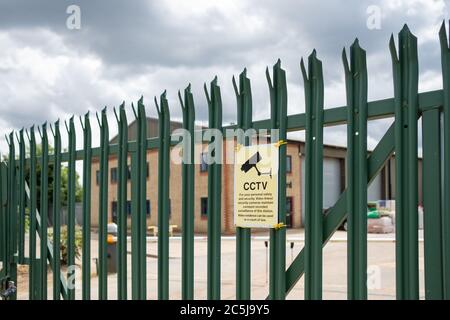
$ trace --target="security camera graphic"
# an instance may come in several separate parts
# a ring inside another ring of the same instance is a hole
[[[256,152],[254,155],[249,158],[246,162],[242,164],[241,169],[244,173],[246,173],[254,167],[257,172],[258,176],[265,175],[269,175],[271,179],[272,177],[271,168],[269,172],[261,172],[256,165],[256,164],[262,160],[262,158],[259,152]]]

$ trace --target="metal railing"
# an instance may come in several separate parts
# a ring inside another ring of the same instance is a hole
[[[305,276],[305,299],[322,299],[323,247],[344,220],[348,218],[348,299],[367,299],[367,218],[365,214],[367,206],[367,187],[395,151],[396,167],[396,287],[398,299],[419,299],[418,214],[418,119],[422,120],[425,289],[426,299],[450,299],[450,196],[450,162],[450,52],[444,23],[440,31],[443,90],[418,93],[417,39],[405,25],[399,34],[399,52],[392,37],[389,45],[393,67],[394,98],[368,102],[367,97],[368,78],[365,52],[356,40],[350,48],[350,61],[344,49],[342,54],[348,105],[324,110],[324,83],[321,63],[314,50],[306,62],[301,61],[301,71],[305,85],[305,113],[288,116],[286,76],[279,60],[273,67],[272,77],[266,69],[270,95],[271,115],[269,119],[253,121],[251,86],[245,70],[240,74],[238,82],[232,81],[237,100],[237,125],[222,127],[222,102],[217,77],[205,89],[209,112],[209,128],[221,131],[228,128],[279,129],[279,140],[286,140],[287,132],[306,130],[305,246],[286,269],[286,228],[270,229],[270,256],[269,299],[284,299],[301,277]],[[97,118],[100,129],[100,146],[93,149],[89,113],[82,119],[84,149],[76,150],[76,133],[73,116],[66,125],[68,136],[68,151],[62,152],[59,120],[51,127],[54,139],[53,154],[48,151],[47,123],[40,127],[41,155],[37,156],[35,126],[26,131],[30,156],[26,156],[26,144],[23,128],[17,136],[19,149],[17,158],[14,132],[9,135],[9,158],[0,166],[0,260],[2,264],[0,275],[2,290],[7,290],[10,283],[17,283],[17,264],[29,264],[29,299],[47,299],[47,267],[53,270],[53,299],[75,299],[73,284],[73,268],[64,275],[61,271],[60,257],[61,164],[68,163],[68,265],[75,265],[75,161],[83,161],[83,196],[82,299],[91,299],[91,171],[92,159],[99,158],[99,289],[99,299],[108,299],[107,256],[108,168],[109,156],[116,155],[118,160],[117,199],[118,251],[117,299],[127,299],[127,274],[131,272],[131,299],[146,299],[147,286],[146,247],[146,183],[145,174],[147,151],[158,148],[158,299],[169,299],[169,182],[171,137],[169,105],[164,92],[156,103],[159,119],[159,138],[147,138],[146,111],[141,97],[133,111],[137,122],[136,141],[129,141],[127,120],[124,103],[115,114],[119,130],[117,143],[110,144],[106,107]],[[347,124],[347,187],[327,216],[322,216],[323,152],[323,127]],[[221,163],[212,163],[208,170],[207,299],[221,299]],[[194,199],[195,181],[193,160],[182,163],[182,299],[193,299],[196,285],[194,279]],[[251,229],[237,227],[236,232],[236,299],[251,299]],[[394,116],[394,121],[371,154],[367,152],[367,121]],[[195,116],[193,96],[189,85],[179,97],[183,113],[183,126],[193,137]],[[280,147],[279,190],[279,222],[285,223],[286,147],[283,143]],[[131,270],[127,270],[127,203],[128,157],[131,157]],[[53,241],[48,240],[47,221],[49,180],[52,184]],[[193,157],[195,140],[183,140],[183,157]],[[40,240],[40,258],[36,257],[37,236]],[[250,144],[248,139],[238,137],[238,144]],[[29,216],[29,233],[25,232],[25,218]],[[221,157],[222,140],[215,152]],[[25,253],[25,236],[30,245]],[[12,289],[8,298],[17,298]],[[41,169],[39,178],[37,172],[38,163]]]

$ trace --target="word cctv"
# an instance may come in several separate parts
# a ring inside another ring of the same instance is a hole
[[[243,185],[244,190],[266,190],[267,186],[267,181],[265,182],[245,182]]]

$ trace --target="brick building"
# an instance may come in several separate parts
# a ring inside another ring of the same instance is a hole
[[[304,190],[304,154],[305,146],[304,141],[288,140],[287,149],[287,201],[287,227],[299,228],[303,226]],[[324,208],[331,207],[345,188],[345,164],[346,148],[324,145]],[[195,165],[195,233],[207,233],[207,186],[208,180],[207,165],[201,161],[202,155],[208,144],[196,145],[195,156],[199,163]],[[147,151],[147,226],[157,226],[158,163],[158,152],[155,148]],[[233,194],[234,182],[233,165],[223,163],[222,168],[222,233],[230,234],[235,232],[233,220]],[[368,190],[368,200],[393,199],[395,187],[394,181],[395,173],[395,160],[391,158],[375,179]],[[170,169],[170,225],[178,225],[178,231],[181,227],[182,193],[182,166],[171,162]],[[108,221],[114,221],[117,213],[117,157],[113,155],[109,157]],[[99,183],[98,185],[99,159],[94,158],[92,162],[92,227],[98,227]],[[158,119],[148,118],[148,137],[156,137],[158,133]],[[129,180],[127,189],[128,195],[127,211],[129,218],[128,226],[131,227],[131,180]],[[134,140],[136,135],[136,123],[132,122],[128,129],[129,140]],[[223,149],[224,156],[233,150],[232,146],[224,142]],[[181,127],[181,123],[171,122],[171,131]],[[419,170],[419,186],[421,185],[421,170]],[[115,143],[117,138],[112,138],[111,143]],[[421,203],[421,192],[419,192],[419,203]],[[419,169],[421,168],[421,161],[419,161]]]

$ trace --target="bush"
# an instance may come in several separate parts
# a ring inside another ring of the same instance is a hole
[[[67,265],[68,261],[68,230],[67,226],[62,226],[60,233],[60,260],[62,265]],[[77,226],[75,228],[75,259],[79,259],[81,255],[82,241],[82,231],[81,227]],[[48,228],[48,237],[52,243],[53,241],[53,228]]]

